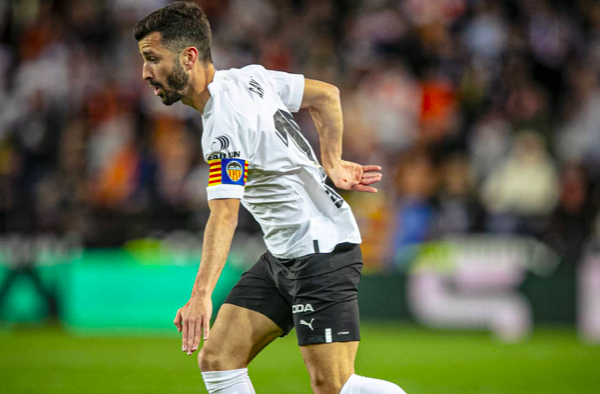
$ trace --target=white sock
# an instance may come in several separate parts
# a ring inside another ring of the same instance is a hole
[[[249,377],[247,368],[240,369],[225,371],[216,371],[202,372],[203,379],[205,383],[207,390],[210,394],[222,393],[223,394],[256,394]]]
[[[340,394],[406,394],[405,391],[395,384],[387,381],[365,377],[354,374],[353,373],[341,389]]]

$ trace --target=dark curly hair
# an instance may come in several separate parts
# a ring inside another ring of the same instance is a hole
[[[148,35],[155,32],[161,33],[161,43],[167,48],[177,55],[181,53],[186,47],[193,46],[197,48],[199,53],[199,59],[205,63],[212,63],[211,50],[211,31],[209,23],[205,14],[199,5],[185,1],[177,1],[153,12],[138,22],[135,27],[134,32],[134,37],[138,42]]]

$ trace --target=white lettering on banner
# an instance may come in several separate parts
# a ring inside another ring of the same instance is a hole
[[[472,329],[486,329],[491,331],[500,339],[507,342],[514,342],[522,339],[530,332],[533,320],[531,306],[526,297],[518,292],[518,287],[526,278],[526,269],[542,275],[552,273],[559,261],[555,253],[545,245],[530,238],[520,237],[504,237],[474,236],[470,237],[448,239],[422,246],[422,253],[408,278],[407,286],[409,307],[417,320],[426,325],[437,328]]]

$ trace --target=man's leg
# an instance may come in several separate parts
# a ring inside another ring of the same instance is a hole
[[[261,350],[278,337],[289,333],[293,327],[291,300],[278,290],[276,282],[265,253],[251,269],[245,273],[231,291],[221,308],[210,334],[199,355],[198,362],[209,394],[251,394],[255,393],[248,375],[247,366]]]
[[[199,366],[202,371],[220,371],[244,368],[269,344],[283,334],[283,330],[263,314],[231,304],[223,304],[219,312],[215,323],[211,329],[209,338],[205,343],[198,356]]]
[[[324,274],[311,276],[303,275],[295,282],[293,303],[295,307],[293,318],[302,355],[311,379],[311,385],[315,394],[405,394],[403,390],[393,383],[375,379],[365,378],[354,374],[354,363],[360,338],[358,301],[357,294],[362,266],[359,247],[345,247],[341,250],[336,250],[328,256],[329,263],[333,264],[337,261],[356,262]],[[319,264],[320,254],[311,263]]]
[[[307,345],[300,347],[303,359],[309,373],[313,390],[316,394],[334,393],[338,394],[345,383],[354,372],[354,363],[358,345],[357,341],[351,342],[343,342]]]
[[[301,352],[311,380],[311,385],[315,394],[406,394],[400,387],[390,382],[377,379],[367,378],[354,374],[354,362],[359,342],[352,342],[344,342],[317,344],[301,346]]]
[[[224,304],[220,310],[214,325],[211,329],[209,338],[205,343],[198,357],[199,366],[209,393],[236,394],[254,394],[255,392],[250,381],[246,367],[268,344],[283,334],[283,330],[271,320],[262,314],[245,308],[230,304]]]

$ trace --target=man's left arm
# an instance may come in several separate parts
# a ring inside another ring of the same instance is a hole
[[[204,329],[204,339],[208,339],[210,328],[210,321],[212,314],[212,293],[220,276],[226,261],[237,224],[240,200],[235,198],[215,199],[209,200],[210,216],[205,229],[201,261],[190,299],[183,308],[178,309],[174,322],[182,336],[182,350],[189,355],[198,349],[202,329]]]
[[[377,189],[369,186],[381,180],[381,167],[376,165],[364,165],[342,160],[342,148],[343,120],[340,95],[338,88],[328,83],[305,78],[304,91],[300,108],[308,108],[319,135],[322,165],[336,187],[341,189],[375,193]]]

